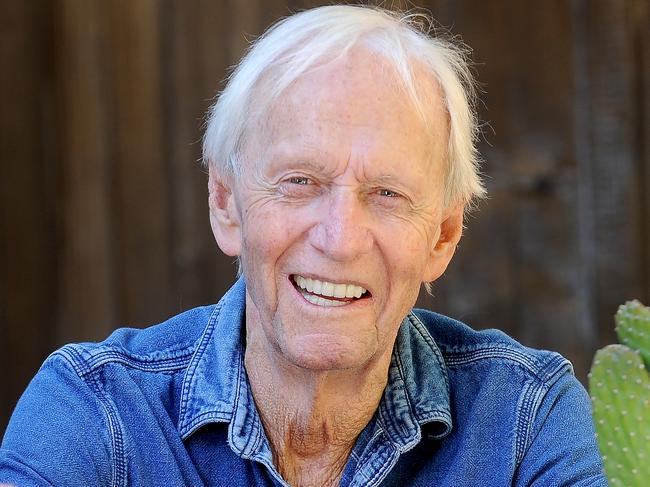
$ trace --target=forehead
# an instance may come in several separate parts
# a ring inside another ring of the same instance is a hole
[[[364,150],[368,158],[373,161],[414,159],[437,161],[445,157],[448,138],[447,115],[437,81],[414,63],[412,71],[421,111],[416,106],[404,83],[391,64],[380,56],[364,48],[354,48],[345,56],[308,71],[285,90],[260,119],[246,141],[254,152],[258,161],[264,160],[263,154],[269,154],[275,149],[303,148],[334,153],[344,151]],[[263,97],[263,83],[258,92]]]

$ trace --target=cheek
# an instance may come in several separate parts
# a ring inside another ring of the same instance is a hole
[[[261,272],[265,274],[272,273],[274,268],[283,257],[287,256],[293,246],[300,241],[301,237],[306,231],[307,226],[304,218],[300,217],[299,212],[287,210],[278,205],[267,205],[263,209],[251,210],[245,215],[243,227],[243,245],[242,258],[245,263],[256,268],[255,272]]]
[[[267,262],[280,251],[283,243],[283,239],[281,233],[276,230],[273,225],[263,225],[252,223],[245,226],[243,242],[243,253],[247,260],[253,259],[259,262]]]
[[[424,274],[426,270],[430,253],[430,239],[425,235],[420,232],[403,232],[394,235],[399,235],[399,238],[391,239],[388,245],[384,245],[382,251],[389,268],[390,284],[396,289],[401,288],[403,292],[409,293],[414,292],[417,294],[420,285],[423,281]]]

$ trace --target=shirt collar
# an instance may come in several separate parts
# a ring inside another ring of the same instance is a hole
[[[424,325],[412,311],[403,320],[398,333],[389,368],[387,385],[379,409],[379,417],[381,425],[390,439],[402,451],[409,449],[419,442],[422,437],[423,430],[428,438],[439,439],[449,434],[452,428],[452,422],[449,397],[450,393],[449,381],[446,366],[439,349]]]
[[[243,363],[243,347],[241,338],[245,313],[245,283],[241,277],[222,298],[216,306],[212,313],[185,372],[181,392],[178,427],[181,436],[184,440],[203,425],[214,422],[230,422],[238,402],[238,398],[242,396],[242,386],[248,386]]]
[[[216,422],[228,422],[231,445],[245,457],[251,458],[268,449],[259,417],[255,409],[244,366],[243,340],[246,289],[244,281],[241,277],[218,303],[211,315],[185,373],[180,402],[178,429],[184,440],[205,424]],[[440,351],[425,327],[415,314],[410,313],[401,324],[389,368],[388,382],[378,410],[378,422],[391,440],[401,450],[408,449],[420,441],[424,424],[428,437],[441,438],[450,433],[452,426],[449,397],[449,382],[446,367]]]

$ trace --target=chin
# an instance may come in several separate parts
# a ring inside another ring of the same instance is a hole
[[[343,344],[338,340],[320,340],[309,340],[306,344],[304,339],[297,343],[287,344],[287,347],[282,347],[282,351],[285,357],[288,361],[301,368],[317,371],[345,370],[363,367],[370,359],[372,354],[368,349],[360,344],[351,348],[350,343]]]

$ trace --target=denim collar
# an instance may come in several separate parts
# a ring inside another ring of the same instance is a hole
[[[243,457],[258,460],[271,467],[270,452],[259,416],[256,410],[244,366],[244,349],[242,341],[244,323],[246,290],[244,281],[241,277],[218,303],[211,315],[185,373],[180,401],[178,429],[184,441],[205,424],[217,422],[229,422],[229,440],[231,447]],[[450,433],[452,426],[449,397],[449,383],[446,367],[440,351],[421,321],[411,311],[401,324],[388,372],[388,382],[378,409],[375,426],[383,429],[390,441],[402,452],[411,448],[421,440],[423,433],[429,438],[442,438]]]

